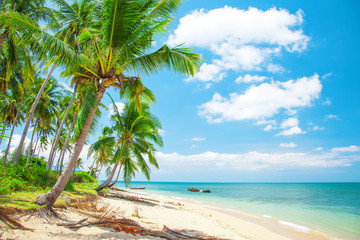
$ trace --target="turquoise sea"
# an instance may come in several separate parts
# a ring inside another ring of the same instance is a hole
[[[280,224],[287,225],[301,231],[319,231],[333,237],[333,239],[360,239],[360,183],[194,183],[188,182],[184,183],[174,182],[132,182],[131,187],[146,187],[146,190],[137,190],[148,193],[176,197],[195,201],[216,206],[220,206],[226,209],[233,209],[248,214],[276,220]],[[197,193],[187,191],[191,186],[200,189],[210,189],[212,193]],[[118,187],[124,188],[123,183],[119,182]]]

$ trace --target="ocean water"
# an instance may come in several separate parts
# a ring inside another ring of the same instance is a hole
[[[225,209],[232,209],[244,213],[266,218],[271,218],[275,220],[280,224],[291,226],[300,231],[319,231],[333,237],[335,239],[360,239],[360,183],[193,183],[155,182],[132,182],[131,187],[146,187],[143,191],[152,194],[156,194],[186,199],[199,202],[203,204],[213,204],[217,206],[221,206]],[[211,193],[190,192],[186,190],[191,187],[202,189],[210,189]],[[124,187],[123,183],[119,182],[118,187]]]

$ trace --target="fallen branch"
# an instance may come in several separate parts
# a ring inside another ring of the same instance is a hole
[[[88,218],[84,219],[83,219],[75,223],[66,223],[56,224],[59,226],[64,226],[70,228],[73,226],[75,226],[80,224],[86,221],[87,219]]]
[[[28,228],[24,226],[10,217],[5,213],[4,209],[0,209],[0,220],[7,225],[12,229],[16,229],[27,230],[33,231],[33,229]]]
[[[130,192],[126,190],[125,190],[115,187],[110,187],[109,189],[117,191],[126,192]]]
[[[77,229],[88,226],[102,225],[111,224],[117,224],[134,227],[141,229],[141,227],[137,222],[130,219],[122,218],[124,219],[119,219],[104,221],[93,222],[85,224],[80,224],[84,222],[83,220],[82,220],[76,224],[66,224],[62,223],[58,224],[57,225],[66,227],[72,229]]]
[[[204,240],[201,238],[194,237],[187,235],[183,234],[179,232],[177,232],[168,228],[168,227],[164,225],[163,231],[170,232],[183,237],[191,239]]]
[[[106,196],[109,197],[113,197],[126,200],[131,201],[137,202],[144,203],[151,205],[156,205],[155,203],[148,201],[150,200],[145,200],[141,198],[134,196],[128,196],[120,194],[110,194]]]

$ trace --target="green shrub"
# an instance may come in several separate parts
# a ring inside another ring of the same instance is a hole
[[[88,172],[75,172],[75,175],[73,179],[74,182],[82,183],[83,182],[93,183],[97,181],[96,180],[94,177],[90,176]]]
[[[0,195],[10,194],[16,192],[32,192],[39,191],[37,192],[49,191],[52,186],[54,185],[58,178],[59,172],[50,170],[46,168],[47,163],[44,158],[32,157],[29,159],[29,163],[26,163],[27,159],[26,153],[24,152],[21,153],[18,164],[13,164],[12,160],[15,156],[16,150],[9,155],[8,163],[4,166],[1,164],[4,160],[0,157]],[[92,177],[86,172],[75,172],[74,177],[70,179],[66,186],[64,190],[69,191],[76,191],[73,184],[86,183],[95,183],[96,179]]]
[[[13,192],[26,191],[30,192],[37,191],[41,191],[48,186],[53,186],[58,178],[57,173],[50,170],[46,169],[46,163],[41,159],[36,158],[32,157],[29,164],[27,164],[22,161],[18,164],[15,165],[9,162],[6,166],[0,165],[0,195],[8,194]]]

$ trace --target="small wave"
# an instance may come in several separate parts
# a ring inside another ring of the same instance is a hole
[[[221,208],[209,205],[204,205],[202,206],[207,208],[214,209],[223,209]]]
[[[241,214],[252,218],[256,218],[259,219],[260,217],[255,215],[244,213],[242,212]]]
[[[263,214],[264,218],[272,219],[272,216],[264,214],[264,216]]]
[[[300,225],[295,224],[290,222],[283,221],[279,221],[279,224],[285,225],[293,228],[297,230],[302,232],[309,233],[310,231],[311,230],[307,227]]]

